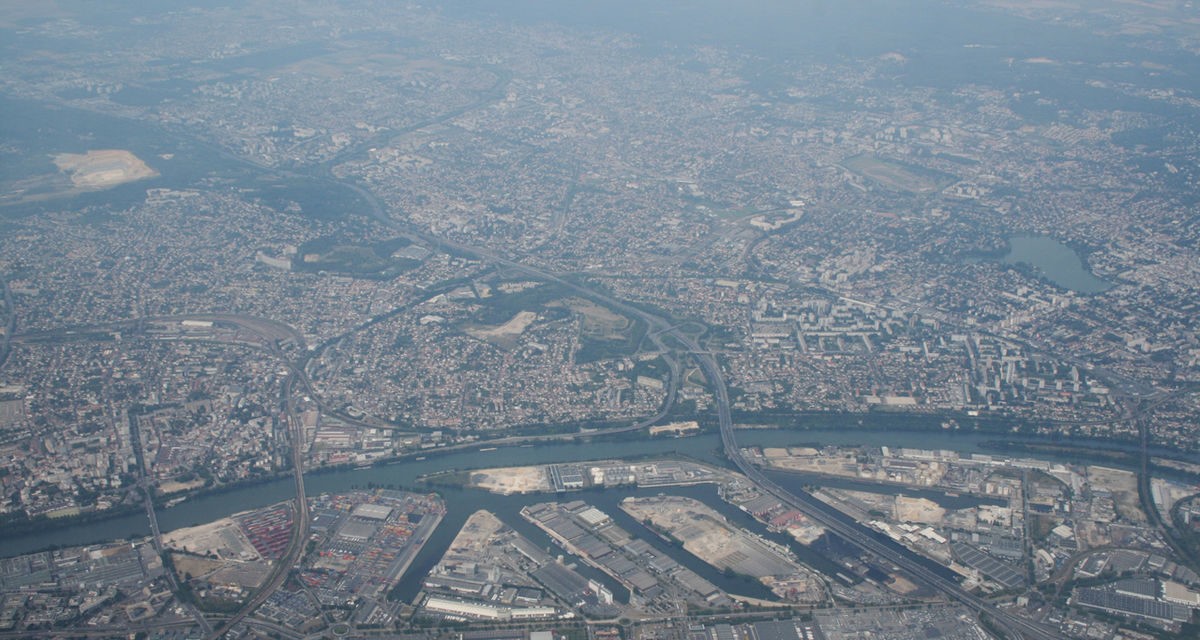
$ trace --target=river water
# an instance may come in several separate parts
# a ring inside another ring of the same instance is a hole
[[[308,493],[341,492],[369,486],[418,488],[417,477],[449,469],[466,469],[629,457],[632,451],[640,455],[661,455],[678,454],[714,464],[725,465],[719,454],[720,437],[715,434],[687,438],[610,442],[552,444],[529,447],[513,447],[490,451],[473,450],[432,456],[425,460],[410,459],[384,466],[307,474],[305,484]],[[896,446],[980,452],[982,443],[995,437],[981,434],[947,434],[943,432],[825,431],[751,430],[738,432],[741,446],[834,445]],[[208,522],[242,511],[259,508],[293,497],[292,480],[286,478],[189,500],[159,512],[159,521],[163,532]],[[73,546],[149,534],[147,518],[139,513],[86,524],[70,523],[52,530],[3,539],[0,556],[10,556],[54,546]],[[439,532],[451,528],[476,509],[494,507],[503,500],[486,492],[470,490],[458,492],[439,490],[445,495],[451,515],[439,528]],[[554,499],[551,495],[533,501]]]
[[[750,597],[770,597],[761,584],[725,575],[657,536],[618,509],[623,498],[667,493],[699,499],[745,529],[790,546],[806,564],[832,577],[840,568],[819,552],[793,543],[783,535],[768,533],[763,525],[719,498],[714,485],[576,492],[560,498],[550,494],[499,497],[479,490],[435,487],[446,502],[448,514],[431,536],[400,583],[397,595],[409,601],[421,588],[422,579],[437,562],[470,514],[485,507],[543,549],[553,547],[548,537],[518,515],[523,506],[551,500],[584,500],[606,512],[622,527],[726,591]],[[504,448],[488,451],[472,450],[407,460],[384,466],[307,474],[305,482],[309,495],[373,487],[392,487],[430,491],[418,483],[419,476],[449,469],[465,469],[622,458],[634,451],[639,455],[681,455],[724,467],[717,433],[687,438],[560,444]],[[738,431],[740,446],[837,445],[888,446],[954,450],[966,453],[982,452],[981,444],[996,437],[990,434],[961,434],[940,432],[824,430],[802,431],[765,429]],[[190,500],[158,513],[163,531],[196,525],[289,499],[294,495],[291,479],[286,478]],[[69,524],[58,529],[2,540],[0,557],[36,551],[52,545],[67,546],[149,535],[148,519],[141,513],[88,524]],[[848,479],[824,479],[814,476],[777,477],[784,482],[865,490],[881,490],[878,484]],[[962,508],[987,501],[968,496],[951,496],[937,490],[882,489],[932,499],[949,508]],[[603,582],[621,599],[628,591],[607,576],[578,562],[580,574]]]

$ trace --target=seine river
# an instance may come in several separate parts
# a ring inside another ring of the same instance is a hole
[[[725,575],[656,536],[617,508],[622,498],[667,493],[691,497],[704,502],[740,526],[788,546],[808,565],[832,577],[840,569],[828,558],[828,549],[804,547],[779,534],[772,534],[746,514],[719,499],[714,485],[644,489],[618,489],[572,493],[563,498],[552,495],[498,496],[477,490],[419,485],[419,476],[450,469],[465,469],[621,458],[635,455],[680,455],[724,467],[717,433],[687,438],[560,444],[505,448],[489,451],[472,450],[405,460],[382,466],[308,474],[305,482],[309,495],[375,487],[437,491],[445,500],[448,512],[400,582],[397,595],[409,601],[420,591],[422,579],[440,558],[471,512],[486,508],[540,547],[550,549],[552,544],[546,535],[518,515],[522,507],[539,502],[562,499],[583,499],[611,515],[618,524],[728,592],[751,597],[771,597],[761,584]],[[965,434],[936,431],[790,430],[763,429],[738,431],[739,444],[745,446],[852,445],[950,449],[965,453],[982,452],[982,443],[997,438],[996,434]],[[294,494],[290,477],[186,501],[158,513],[163,532],[194,525],[290,499]],[[57,529],[2,540],[0,557],[32,552],[52,546],[71,546],[149,535],[147,518],[140,513],[92,523],[69,524]],[[848,479],[824,479],[807,475],[771,474],[785,486],[818,485],[870,491],[880,485]],[[948,495],[937,490],[902,490],[908,495],[930,498],[948,508],[962,508],[991,501],[969,496]],[[607,576],[577,561],[579,573],[607,584],[619,600],[628,598],[627,591]]]
[[[562,498],[552,495],[498,496],[477,490],[420,486],[419,476],[445,470],[621,458],[631,455],[680,455],[723,466],[719,453],[720,438],[715,434],[688,438],[511,447],[488,451],[473,450],[406,460],[384,466],[313,473],[305,477],[309,495],[375,486],[437,491],[446,501],[448,514],[430,538],[399,585],[399,596],[409,600],[419,592],[422,580],[444,552],[468,516],[478,509],[486,508],[544,549],[552,545],[547,536],[518,515],[523,506]],[[741,526],[780,543],[788,544],[807,564],[831,576],[839,569],[825,556],[766,530],[764,526],[719,498],[714,485],[686,487],[592,491],[569,494],[568,499],[583,499],[608,513],[617,523],[728,592],[754,597],[771,596],[761,584],[727,576],[651,534],[617,507],[626,496],[644,496],[667,492],[699,499]],[[742,445],[882,445],[979,451],[982,442],[994,436],[924,432],[901,432],[749,430],[738,433]],[[187,501],[158,513],[162,531],[195,525],[292,498],[292,481],[286,478]],[[62,528],[3,540],[0,556],[10,556],[55,546],[70,546],[149,535],[148,519],[140,513],[92,523],[67,525]],[[935,491],[906,491],[911,495],[926,496],[952,508],[981,503],[975,498],[948,495]],[[619,598],[628,596],[625,589],[603,574],[580,563],[579,572],[606,583]],[[870,485],[849,480],[830,480],[822,484],[870,490]],[[796,476],[780,480],[816,484],[816,478]]]
[[[342,492],[367,486],[417,488],[419,476],[449,469],[464,469],[618,458],[636,455],[663,455],[678,454],[719,465],[725,465],[719,456],[720,437],[715,434],[687,438],[543,445],[483,451],[474,450],[429,456],[426,460],[409,459],[383,466],[307,474],[306,487],[309,495],[330,492]],[[738,433],[740,445],[865,445],[947,449],[979,453],[982,442],[995,439],[996,435],[910,431],[898,432],[841,430],[799,431],[777,430],[745,430]],[[208,522],[236,513],[277,503],[294,496],[290,477],[186,501],[158,513],[163,532]],[[147,535],[150,529],[145,516],[139,513],[91,523],[66,525],[58,529],[3,539],[0,556],[10,556],[42,549],[52,545],[69,546]],[[438,530],[449,529],[479,508],[492,508],[509,500],[523,504],[552,499],[553,495],[505,498],[474,490],[439,490],[447,499],[450,515]],[[586,493],[593,497],[603,493]]]

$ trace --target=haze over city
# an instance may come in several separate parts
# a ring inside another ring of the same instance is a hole
[[[308,2],[0,2],[0,638],[540,640],[1146,639],[1198,637],[1200,625],[1200,7],[1183,0],[788,0]]]

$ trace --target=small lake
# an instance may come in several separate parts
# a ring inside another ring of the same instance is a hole
[[[1100,293],[1112,288],[1114,284],[1092,274],[1086,267],[1080,255],[1072,248],[1050,237],[1038,236],[1014,236],[1009,239],[1009,252],[997,260],[1002,263],[1013,265],[1024,264],[1032,268],[1035,273],[1057,286],[1080,294],[1093,294]]]

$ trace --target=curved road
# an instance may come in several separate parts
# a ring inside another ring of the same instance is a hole
[[[746,460],[737,445],[734,434],[727,387],[715,357],[701,349],[695,338],[655,314],[604,293],[567,280],[561,275],[515,261],[485,248],[473,247],[437,237],[399,223],[387,215],[378,198],[361,186],[345,180],[335,181],[363,196],[370,206],[372,216],[385,226],[411,238],[419,239],[433,246],[452,248],[490,263],[506,267],[541,280],[557,283],[579,295],[643,320],[648,324],[647,337],[666,354],[672,352],[661,340],[667,334],[690,350],[708,379],[716,400],[723,446],[726,456],[739,470],[763,489],[864,550],[899,566],[917,579],[977,613],[986,613],[1008,632],[1017,636],[1037,640],[1048,640],[1062,637],[1055,630],[997,609],[986,601],[963,590],[958,584],[931,570],[914,553],[885,546],[863,526],[831,515],[827,506],[806,495],[795,495],[776,484]],[[288,548],[264,584],[237,614],[223,621],[208,638],[218,638],[260,606],[284,581],[298,557],[308,535],[308,514],[303,478],[302,432],[294,415],[293,387],[298,380],[310,391],[311,384],[304,372],[306,357],[302,356],[299,363],[290,363],[291,374],[284,386],[283,408],[289,422],[296,494],[295,524]],[[274,338],[291,337],[304,350],[303,338],[288,326],[268,321],[259,325],[242,317],[241,325],[268,339],[267,347],[280,356]],[[222,156],[277,174],[291,173],[264,166],[220,149]],[[668,356],[673,386],[679,383],[680,362]],[[178,318],[228,320],[237,323],[234,316],[205,314]],[[630,427],[604,431],[611,432],[641,428],[646,421]],[[15,337],[9,329],[3,347]],[[465,111],[477,105],[471,104],[460,110]],[[11,299],[5,286],[6,303]],[[478,102],[487,102],[487,94]],[[668,402],[662,414],[669,410]]]
[[[16,311],[9,286],[6,280],[0,279],[0,285],[3,289],[3,293],[5,308],[8,317],[3,338],[0,342],[0,367],[3,367],[8,355],[16,326]]]
[[[778,485],[747,461],[737,445],[730,416],[728,394],[718,365],[710,354],[699,353],[697,357],[717,396],[720,427],[725,454],[742,473],[764,490],[860,548],[901,568],[923,583],[978,614],[986,613],[1008,631],[1020,637],[1038,640],[1047,640],[1063,638],[1058,632],[1035,622],[999,610],[986,601],[962,589],[960,585],[926,566],[922,558],[906,549],[893,548],[884,544],[862,525],[831,513],[832,508],[807,495],[797,495]]]
[[[1037,640],[1056,640],[1064,637],[1056,630],[998,609],[985,600],[966,591],[958,584],[933,571],[923,563],[923,559],[907,549],[894,549],[883,544],[862,525],[831,516],[827,506],[809,497],[798,496],[777,485],[746,460],[737,445],[733,429],[728,391],[718,364],[712,354],[703,350],[693,337],[664,319],[631,304],[565,279],[560,275],[518,262],[486,249],[469,246],[436,237],[399,224],[385,215],[382,207],[374,195],[358,186],[351,186],[372,204],[375,219],[391,228],[435,246],[446,247],[539,279],[559,284],[582,296],[647,321],[656,344],[666,349],[660,336],[669,335],[688,348],[700,365],[715,395],[724,453],[741,472],[767,492],[800,511],[863,550],[895,564],[923,583],[978,614],[987,614],[1012,636]]]
[[[647,337],[665,353],[671,353],[662,336],[670,336],[688,349],[703,371],[715,396],[724,451],[727,457],[740,471],[761,488],[862,549],[900,567],[921,582],[977,613],[986,613],[1008,632],[1018,637],[1045,640],[1062,638],[1057,632],[1033,621],[999,610],[985,600],[965,591],[956,583],[926,566],[923,559],[908,550],[886,546],[863,526],[832,514],[828,506],[806,495],[797,495],[776,484],[745,459],[737,445],[734,433],[727,386],[715,357],[702,349],[694,337],[666,320],[639,307],[566,279],[560,275],[518,262],[485,249],[467,246],[403,227],[383,216],[381,206],[376,217],[393,229],[431,244],[447,247],[542,280],[558,284],[579,295],[645,321],[648,326]],[[288,362],[291,373],[285,384],[281,399],[290,428],[296,499],[295,525],[287,549],[262,586],[238,613],[223,621],[207,638],[215,640],[249,615],[283,584],[298,558],[308,536],[309,522],[303,478],[303,434],[295,416],[293,392],[298,381],[310,394],[313,390],[305,371],[304,363],[309,354],[302,352],[301,363]],[[106,323],[108,327],[136,326],[146,321],[208,320],[235,324],[262,337],[267,348],[286,361],[275,344],[275,340],[292,339],[304,350],[303,337],[292,328],[277,322],[228,314],[190,314]],[[512,442],[551,438],[567,438],[635,430],[661,419],[671,408],[668,400],[658,415],[631,426],[582,434],[505,438],[496,442]],[[88,330],[81,328],[6,336],[19,341],[67,335]],[[672,372],[672,388],[678,385],[681,365],[677,359],[666,356]],[[364,189],[363,193],[378,208],[378,201]]]
[[[285,551],[274,565],[267,577],[251,598],[231,617],[221,622],[219,626],[206,636],[208,640],[216,640],[260,607],[286,580],[292,568],[299,560],[310,530],[310,520],[303,477],[303,426],[296,415],[293,388],[298,374],[292,373],[282,386],[281,397],[290,433],[294,483],[296,492],[292,531]]]

